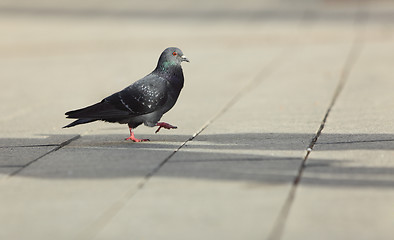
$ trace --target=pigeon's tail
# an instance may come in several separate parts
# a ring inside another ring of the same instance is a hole
[[[93,122],[98,120],[96,119],[79,119],[75,121],[63,127],[63,128],[67,128],[75,126],[81,124],[83,124]]]
[[[66,112],[67,118],[78,119],[63,128],[72,127],[76,125],[88,123],[93,122],[99,120],[110,122],[118,122],[126,118],[127,120],[130,116],[129,112],[117,109],[116,107],[108,103],[103,100],[103,101],[81,109]]]

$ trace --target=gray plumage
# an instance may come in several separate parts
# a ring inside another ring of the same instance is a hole
[[[122,90],[111,95],[105,98],[100,102],[90,106],[80,109],[66,112],[67,118],[78,119],[63,128],[71,127],[100,120],[108,122],[115,122],[129,125],[130,131],[143,123],[147,126],[153,127],[157,125],[162,116],[174,106],[183,87],[184,83],[184,78],[181,66],[181,62],[185,61],[189,62],[180,49],[172,47],[164,50],[160,56],[157,66],[151,73]]]

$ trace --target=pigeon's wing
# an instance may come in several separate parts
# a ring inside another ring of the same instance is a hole
[[[151,74],[147,76],[119,92],[112,95],[103,100],[104,101],[123,111],[128,111],[130,115],[135,116],[141,115],[149,113],[156,111],[162,107],[166,103],[168,95],[167,90],[168,86],[168,82],[162,78]]]
[[[128,118],[153,112],[157,110],[165,104],[167,100],[167,81],[157,76],[151,74],[147,76],[119,92],[115,93],[98,103],[85,108],[72,111],[66,113],[67,118],[79,118],[100,119],[104,120],[109,119],[117,119]]]
[[[117,108],[114,106],[108,103],[103,100],[103,101],[100,102],[90,106],[81,109],[70,111],[65,113],[67,116],[67,118],[82,119],[95,119],[97,120],[102,119],[100,120],[109,119],[120,119],[129,117],[130,113],[128,111]]]

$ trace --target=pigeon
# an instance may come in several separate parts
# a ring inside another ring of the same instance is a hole
[[[184,84],[184,79],[181,62],[190,62],[180,49],[175,47],[169,47],[162,52],[159,58],[157,66],[151,73],[122,90],[111,95],[105,98],[100,102],[87,107],[71,111],[65,113],[66,118],[78,119],[62,128],[67,128],[82,124],[94,122],[99,120],[112,123],[128,124],[130,136],[124,140],[129,140],[136,142],[149,141],[149,139],[137,139],[134,135],[133,130],[141,124],[151,127],[159,126],[155,133],[157,133],[161,128],[170,129],[176,129],[177,127],[165,122],[159,122],[164,113],[168,112],[175,104],[182,89]]]

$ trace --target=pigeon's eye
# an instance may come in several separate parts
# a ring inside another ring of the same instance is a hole
[[[175,56],[177,55],[177,52],[173,52],[172,55]]]

